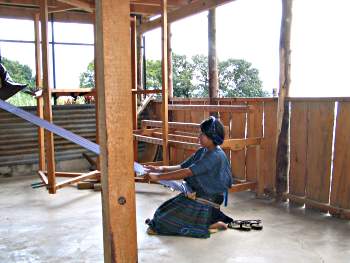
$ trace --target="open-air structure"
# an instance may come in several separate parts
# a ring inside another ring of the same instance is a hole
[[[280,45],[280,77],[279,96],[266,98],[217,98],[217,91],[215,39],[215,27],[209,30],[209,59],[210,97],[201,99],[174,98],[172,90],[171,39],[171,23],[204,11],[211,10],[210,17],[215,18],[215,7],[231,2],[227,0],[132,0],[128,1],[114,0],[0,0],[0,18],[33,19],[35,38],[37,102],[36,111],[37,118],[22,112],[1,101],[0,118],[4,118],[0,125],[0,147],[7,150],[0,154],[0,160],[11,166],[11,156],[20,156],[26,151],[25,144],[37,147],[40,185],[46,187],[50,194],[54,194],[62,188],[83,181],[93,179],[102,183],[103,240],[105,262],[137,262],[137,247],[135,181],[144,182],[134,176],[133,161],[167,165],[181,162],[198,148],[197,136],[200,122],[211,114],[217,115],[224,124],[227,136],[222,147],[230,160],[235,182],[229,192],[254,191],[259,198],[271,196],[277,199],[319,210],[337,217],[350,218],[349,130],[350,98],[289,98],[290,72],[290,33],[292,14],[292,0],[283,0]],[[68,89],[52,89],[50,82],[48,24],[53,17],[56,22],[90,23],[94,25],[95,35],[95,89],[72,88]],[[96,132],[87,136],[89,140],[63,129],[53,119],[52,96],[84,96],[95,97],[96,116],[89,119],[96,124]],[[161,27],[162,57],[162,90],[143,90],[141,47],[142,33]],[[53,138],[55,134],[91,151],[97,156],[96,167],[92,172],[57,171],[55,147],[62,147],[63,142]],[[21,143],[16,141],[12,147],[6,148],[10,135],[3,135],[2,130],[16,129],[10,125],[13,114],[37,126],[37,141],[33,141],[33,136]],[[161,94],[161,100],[153,100],[151,94]],[[58,182],[55,177],[69,177]],[[145,146],[140,154],[140,142]],[[157,159],[157,154],[161,149],[161,158]]]

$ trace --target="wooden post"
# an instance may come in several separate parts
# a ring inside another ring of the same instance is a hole
[[[209,94],[210,104],[213,104],[213,99],[218,97],[218,71],[217,64],[216,43],[216,9],[214,8],[209,10],[208,15],[208,62],[209,84]]]
[[[168,89],[169,99],[171,100],[173,97],[173,73],[172,54],[172,48],[171,39],[172,35],[171,30],[171,23],[168,23],[167,32],[167,49],[168,69]]]
[[[131,95],[131,78],[130,21],[130,1],[103,0],[105,1],[96,1],[96,35],[97,81],[99,85],[98,93],[99,101],[98,107],[99,121],[99,135],[101,151],[101,174],[104,250],[105,262],[137,262],[136,212],[135,201],[135,188],[134,184],[132,136]]]
[[[48,40],[48,5],[47,0],[41,0],[40,3],[40,18],[41,22],[42,50],[43,81],[43,87],[44,109],[44,119],[52,123],[52,117],[51,94],[51,90],[49,77],[50,77],[49,71]],[[55,165],[54,152],[54,141],[53,134],[45,129],[45,147],[47,162],[47,173],[49,189],[49,193],[54,194],[56,191]]]
[[[137,82],[138,84],[137,77],[137,30],[136,17],[132,17],[134,18],[131,21],[131,70],[132,82],[131,89],[133,90],[137,90]],[[138,127],[137,104],[137,93],[133,93],[131,97],[132,101],[132,114],[133,128],[135,131]],[[133,144],[134,160],[137,161],[138,157],[138,142],[134,139]]]
[[[41,50],[40,37],[40,26],[39,22],[40,16],[39,14],[35,14],[34,19],[35,44],[35,55],[36,77],[36,87],[38,88],[42,88],[42,84],[41,63],[41,55],[40,48]],[[40,171],[42,171],[46,170],[45,162],[44,129],[40,127],[38,129],[38,154],[39,152],[38,158],[39,162],[38,166]],[[43,109],[43,97],[41,96],[37,98],[37,116],[43,119],[44,118]]]
[[[163,165],[169,165],[169,155],[168,134],[169,131],[168,126],[168,69],[168,57],[167,53],[168,49],[167,38],[168,37],[167,30],[168,29],[167,22],[167,0],[161,0],[161,12],[162,18],[161,22],[162,46],[162,117],[163,125],[162,129],[163,135]]]
[[[143,35],[141,34],[137,34],[137,74],[137,88],[140,89],[144,89],[143,78],[143,51],[144,53],[143,46]],[[138,26],[139,25],[141,24],[142,18],[140,18],[139,21],[136,21]]]
[[[288,145],[289,117],[289,105],[285,98],[289,96],[289,90],[291,78],[290,76],[291,64],[291,54],[290,41],[291,33],[292,11],[292,4],[293,0],[282,0],[282,15],[280,39],[280,85],[278,102],[277,119],[277,149],[276,172],[276,192],[278,200],[287,189],[287,180],[289,156],[288,155]]]
[[[96,37],[96,23],[94,23],[94,65],[94,69],[95,93],[94,97],[95,105],[95,110],[96,130],[96,143],[99,144],[99,125],[98,106],[99,102],[98,95],[98,89],[99,87],[97,77],[97,71],[98,73],[97,65],[97,61],[96,56],[97,52]],[[96,163],[96,169],[99,170],[101,169],[100,164],[100,158],[101,157],[97,156]],[[97,15],[95,14],[94,14],[95,16]]]

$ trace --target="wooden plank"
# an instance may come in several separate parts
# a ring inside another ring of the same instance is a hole
[[[94,4],[86,1],[78,0],[57,0],[57,1],[77,7],[87,12],[92,13],[94,12],[95,8]]]
[[[237,151],[231,152],[231,163],[232,173],[235,178],[238,178],[244,180],[246,179],[246,149],[242,149],[242,151]],[[231,119],[232,117],[231,126],[231,138],[245,138],[246,121],[247,117],[246,113],[231,113]],[[234,101],[230,103],[233,104],[237,104]],[[241,104],[243,103],[241,102],[237,102]]]
[[[97,178],[95,177],[101,173],[99,172],[100,171],[96,171],[98,170],[83,174],[80,175],[56,184],[56,189],[60,189],[64,187],[81,181],[92,178]]]
[[[289,184],[289,193],[298,196],[305,196],[306,179],[307,165],[307,147],[308,143],[307,136],[307,124],[308,104],[304,102],[292,102],[291,109],[290,132],[290,161]]]
[[[40,14],[41,26],[42,46],[41,44],[42,52],[43,81],[44,115],[44,119],[52,124],[51,92],[50,81],[49,65],[48,44],[48,5],[47,0],[42,0],[44,1],[40,1]],[[48,178],[48,187],[50,195],[56,193],[55,184],[56,186],[55,170],[54,143],[53,133],[46,130],[44,135],[45,141],[45,147],[47,164]]]
[[[195,104],[188,105],[180,104],[182,105],[171,104],[173,105],[169,105],[169,110],[172,111],[184,111],[189,112],[194,111],[215,112],[247,112],[253,110],[253,108],[249,106],[245,105],[202,105],[198,104],[194,105]]]
[[[295,101],[302,102],[309,102],[313,101],[324,102],[337,102],[335,101],[342,102],[348,102],[350,101],[350,97],[289,97],[285,99],[288,101],[297,102]]]
[[[234,98],[213,98],[214,103],[215,102],[219,102],[226,101],[235,102],[232,104],[243,104],[251,102],[270,102],[277,101],[278,99],[274,97],[238,97]],[[190,100],[188,98],[184,98],[174,97],[172,100],[173,103],[176,104],[174,103],[182,104],[182,102],[185,102]],[[191,101],[194,102],[202,101],[206,102],[203,104],[208,104],[209,100],[208,98],[191,98]]]
[[[226,132],[225,133],[225,138],[228,139],[230,138],[231,130],[230,131],[231,123],[231,113],[225,112],[219,112],[219,116],[220,120],[223,124],[223,125],[228,127],[228,131]],[[215,61],[215,64],[216,65],[212,65],[212,70],[216,69],[216,74],[214,71],[211,73],[213,78],[217,78],[217,65]],[[225,149],[224,151],[229,161],[231,160],[231,152],[229,149]],[[231,105],[231,102],[219,102],[219,105]],[[216,82],[214,79],[212,84],[214,86],[218,84],[216,79]],[[216,60],[216,49],[215,51],[215,60]],[[221,145],[221,148],[224,148],[223,145]],[[209,17],[208,19],[208,24],[209,22]],[[217,89],[217,86],[214,88]],[[226,140],[226,144],[227,146],[227,142]],[[212,92],[216,93],[213,91],[212,91]]]
[[[296,202],[302,204],[306,204],[307,207],[319,210],[325,213],[329,212],[330,214],[339,216],[340,218],[349,219],[350,219],[350,209],[342,209],[338,207],[335,207],[331,205],[312,200],[302,197],[297,196],[290,194],[286,193],[283,195],[291,201]]]
[[[262,137],[263,135],[263,122],[262,124],[263,116],[263,103],[251,103],[255,106],[255,111],[248,114],[247,138],[254,137]],[[250,181],[254,182],[258,179],[256,177],[257,175],[257,169],[256,150],[252,148],[248,148],[246,151],[246,177],[248,181]]]
[[[46,175],[43,171],[39,170],[38,173],[40,178],[44,184],[48,185],[48,179]]]
[[[133,89],[132,92],[133,93],[138,94],[136,95],[151,94],[158,94],[162,93],[162,90],[154,89],[156,90],[137,90]]]
[[[162,153],[163,161],[164,165],[169,165],[169,154],[168,135],[169,131],[168,120],[168,96],[169,98],[168,89],[168,54],[167,56],[168,50],[168,44],[167,35],[168,23],[167,4],[167,0],[161,0],[161,23],[162,55],[162,119],[163,123],[162,128],[163,136]]]
[[[96,2],[96,57],[98,71],[96,75],[99,86],[98,92],[99,102],[98,106],[99,122],[99,140],[101,148],[100,164],[101,168],[102,201],[104,251],[104,262],[137,262],[136,210],[135,199],[135,189],[133,165],[132,130],[132,118],[130,114],[132,110],[130,89],[131,85],[130,58],[131,54],[130,47],[130,6],[128,1],[105,0]]]
[[[179,148],[171,147],[173,149],[172,152],[172,157],[171,157],[173,165],[179,164],[184,161],[184,150]],[[183,111],[176,111],[172,112],[173,121],[176,122],[184,122],[185,120],[185,112]],[[173,103],[173,97],[171,103]]]
[[[275,188],[276,176],[276,143],[277,121],[277,101],[269,101],[264,103],[264,138],[262,142],[261,162],[262,168],[261,166],[262,179],[263,177],[264,190],[266,189],[270,192],[274,192]]]
[[[306,164],[307,170],[306,195],[307,198],[322,203],[329,203],[329,193],[330,185],[331,167],[332,145],[333,132],[334,110],[334,103],[330,102],[308,102],[308,117],[307,136],[308,140],[307,151],[307,160]]]
[[[350,209],[350,142],[350,138],[349,134],[350,128],[350,102],[339,102],[337,112],[337,119],[335,137],[334,158],[333,169],[333,173],[331,193],[330,204],[333,206],[345,209]]]

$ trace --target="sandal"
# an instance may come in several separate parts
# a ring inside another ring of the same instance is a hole
[[[251,226],[248,224],[246,224],[246,222],[242,220],[235,220],[233,221],[228,224],[228,228],[242,231],[249,231],[251,230]]]
[[[261,220],[247,220],[250,225],[252,229],[257,230],[262,230],[263,228],[263,224],[262,226]]]

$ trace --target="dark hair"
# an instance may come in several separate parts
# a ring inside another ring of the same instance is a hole
[[[210,116],[208,119],[203,121],[200,125],[201,131],[208,137],[212,140],[215,145],[220,145],[223,143],[225,136],[224,126],[223,125],[220,120],[216,119],[214,116]]]

